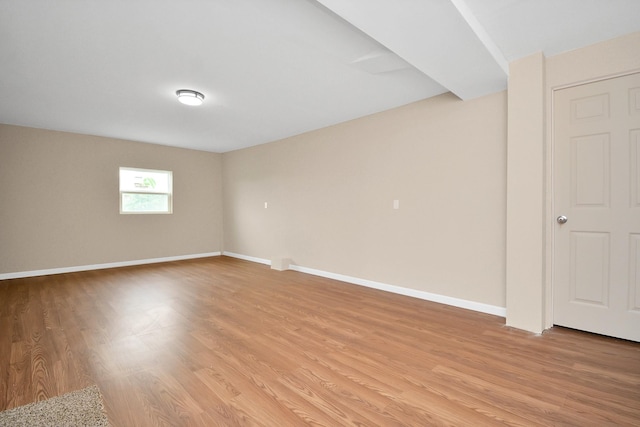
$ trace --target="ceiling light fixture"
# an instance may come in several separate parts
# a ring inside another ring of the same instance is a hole
[[[202,93],[192,90],[182,89],[175,92],[178,97],[178,100],[182,103],[186,105],[197,106],[202,104],[204,100],[204,96]]]

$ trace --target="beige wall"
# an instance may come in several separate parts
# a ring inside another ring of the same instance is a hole
[[[221,155],[106,138],[4,125],[0,125],[0,266],[0,274],[156,258],[190,255],[221,251]],[[172,170],[174,182],[174,213],[170,215],[119,215],[118,170],[120,166]]]
[[[301,266],[502,307],[505,303],[506,127],[506,96],[504,92],[471,101],[463,102],[448,94],[392,110],[269,144],[223,154],[224,251],[266,259],[284,257]],[[400,210],[392,209],[394,199],[399,200]]]

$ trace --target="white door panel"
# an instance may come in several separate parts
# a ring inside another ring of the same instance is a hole
[[[636,341],[640,341],[640,170],[640,73],[555,91],[554,97],[554,210],[556,216],[564,215],[569,219],[565,224],[556,223],[554,233],[553,315],[555,324]]]

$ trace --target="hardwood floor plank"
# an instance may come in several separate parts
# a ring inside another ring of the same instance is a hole
[[[481,395],[486,396],[492,405],[500,405],[504,408],[516,414],[521,413],[527,413],[526,418],[539,423],[544,423],[546,414],[557,412],[560,407],[560,403],[541,399],[533,393],[531,389],[525,386],[521,386],[518,390],[513,389],[510,384],[503,382],[498,382],[486,379],[481,376],[472,374],[449,367],[439,366],[434,369],[434,373],[441,376],[444,381],[451,383],[455,383],[458,387],[466,390],[471,394],[477,396]]]
[[[7,383],[6,394],[2,397],[7,408],[11,408],[36,401],[36,399],[33,395],[32,391],[31,374],[31,361],[30,352],[26,344],[22,341],[12,343],[10,356],[3,355],[3,371],[7,371]],[[5,365],[8,360],[8,366]]]
[[[515,426],[556,425],[640,425],[640,344],[555,327],[540,336],[506,327],[502,318],[295,272],[270,270],[267,266],[225,257],[212,258],[2,281],[0,285],[0,411],[97,384],[103,395],[107,412],[113,426],[306,426],[511,425]]]
[[[115,377],[107,380],[98,382],[100,390],[103,396],[105,408],[108,414],[110,421],[113,426],[147,426],[170,425],[164,417],[156,415],[146,402],[143,391],[135,377]]]
[[[330,425],[377,425],[362,414],[352,409],[338,398],[330,389],[330,385],[324,384],[318,384],[314,381],[310,381],[303,375],[298,372],[293,372],[279,378],[280,382],[287,387],[289,391],[294,393],[305,401],[305,405],[314,407],[321,411],[326,417],[330,418]]]
[[[198,418],[200,422],[196,424],[201,426],[224,427],[233,427],[248,426],[246,427],[263,426],[261,424],[251,418],[248,414],[240,412],[235,408],[227,404],[219,404],[221,405],[216,405],[204,412]]]

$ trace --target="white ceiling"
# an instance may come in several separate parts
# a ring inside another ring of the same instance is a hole
[[[508,62],[541,50],[549,56],[640,30],[640,0],[171,0],[0,0],[0,123],[76,132],[217,152],[223,152],[264,143],[378,112],[450,91],[465,100],[506,89]],[[205,93],[205,103],[199,107],[187,107],[176,101],[175,91],[184,87]]]

